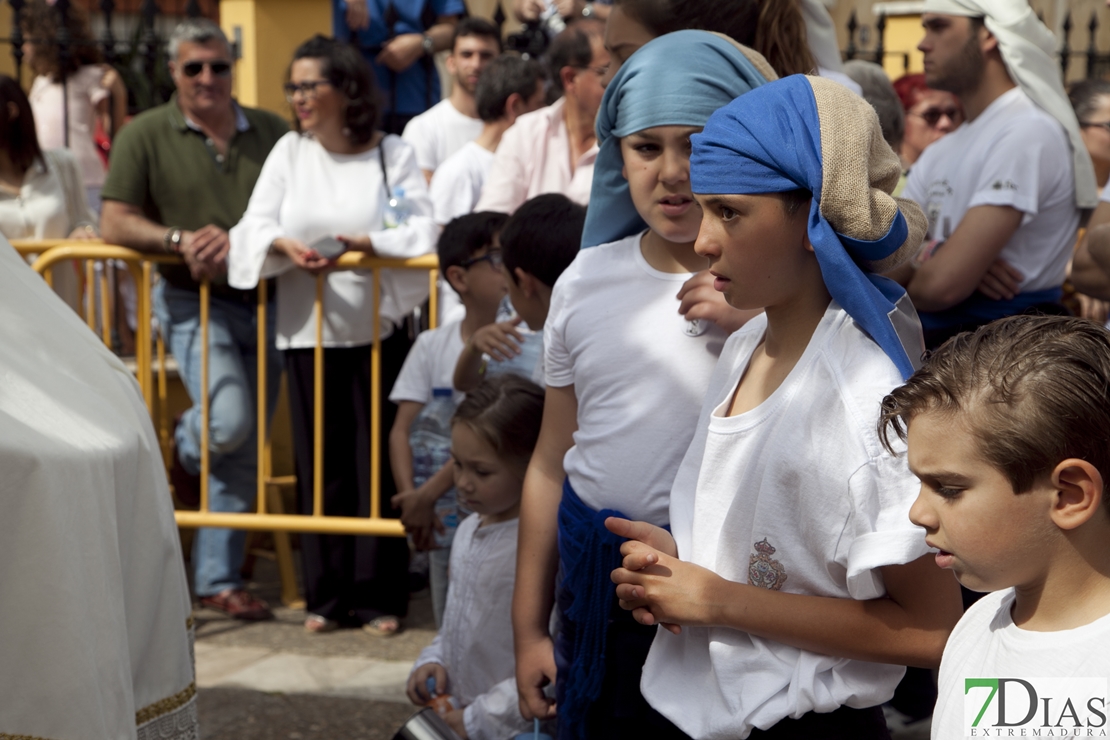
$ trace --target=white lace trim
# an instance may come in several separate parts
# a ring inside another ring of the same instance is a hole
[[[137,740],[199,740],[200,736],[196,697],[195,693],[185,704],[142,725],[137,728]]]

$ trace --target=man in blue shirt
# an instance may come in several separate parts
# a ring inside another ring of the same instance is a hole
[[[338,39],[348,39],[357,44],[375,72],[383,95],[382,128],[389,133],[401,134],[406,123],[414,116],[425,111],[440,100],[440,85],[433,58],[433,53],[450,48],[454,26],[465,10],[463,0],[333,0],[333,20],[334,36]]]

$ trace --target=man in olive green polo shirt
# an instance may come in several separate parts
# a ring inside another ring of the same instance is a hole
[[[256,332],[254,292],[231,289],[226,282],[227,230],[241,219],[266,156],[289,126],[272,113],[241,107],[231,99],[231,52],[226,37],[214,22],[193,18],[178,25],[169,41],[169,65],[177,90],[170,102],[136,117],[114,140],[108,176],[103,189],[101,231],[106,241],[146,252],[172,252],[182,255],[185,265],[160,265],[162,277],[155,294],[155,311],[194,405],[182,415],[175,431],[175,487],[181,496],[200,472],[201,357],[198,280],[208,279],[212,285],[209,318],[209,509],[236,512],[252,509],[256,495]],[[272,616],[266,604],[246,592],[239,573],[244,554],[245,532],[222,529],[199,529],[193,549],[194,586],[202,605],[245,619],[264,619]],[[269,389],[276,391],[281,366],[271,337],[268,344]]]

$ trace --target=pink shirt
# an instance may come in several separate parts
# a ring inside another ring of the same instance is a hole
[[[493,210],[510,214],[527,200],[537,195],[554,192],[563,194],[582,205],[588,205],[595,161],[598,153],[596,144],[580,156],[572,172],[570,162],[570,144],[564,116],[565,97],[550,106],[521,116],[504,134],[498,146],[493,164],[476,207],[477,211]]]
[[[106,171],[95,144],[96,106],[111,94],[101,83],[106,69],[100,65],[84,65],[67,79],[66,90],[69,103],[68,109],[69,147],[76,158],[86,187],[101,187],[105,181]],[[34,115],[39,143],[42,150],[65,148],[66,122],[63,115],[62,85],[41,74],[34,79],[28,98]]]

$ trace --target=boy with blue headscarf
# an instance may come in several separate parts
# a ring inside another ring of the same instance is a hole
[[[876,114],[867,103],[834,82],[796,75],[759,88],[716,112],[693,142],[690,179],[704,216],[695,249],[709,259],[716,286],[734,307],[766,309],[728,340],[706,396],[694,438],[675,479],[670,506],[671,534],[643,522],[608,520],[611,531],[626,538],[623,567],[612,573],[620,600],[642,624],[662,624],[645,665],[642,690],[651,706],[695,738],[889,738],[880,705],[891,697],[906,665],[935,666],[960,609],[957,585],[934,566],[922,533],[907,518],[918,487],[903,458],[884,451],[875,428],[884,396],[910,376],[922,352],[921,328],[902,288],[877,274],[909,258],[925,231],[925,219],[917,205],[889,196],[899,177],[899,160],[883,140]]]
[[[524,485],[514,616],[518,687],[525,716],[550,717],[554,712],[541,688],[555,680],[560,738],[668,737],[669,723],[648,707],[639,693],[639,674],[654,634],[618,608],[608,573],[620,563],[619,540],[602,526],[606,514],[619,512],[666,526],[670,485],[694,429],[699,404],[727,334],[708,320],[680,313],[679,289],[707,264],[693,249],[701,217],[689,187],[689,137],[704,125],[712,111],[775,76],[762,57],[717,34],[685,30],[653,40],[628,59],[605,92],[597,124],[599,151],[581,252],[555,284],[545,328],[546,401],[543,428]],[[556,600],[562,626],[553,641],[547,625]]]

